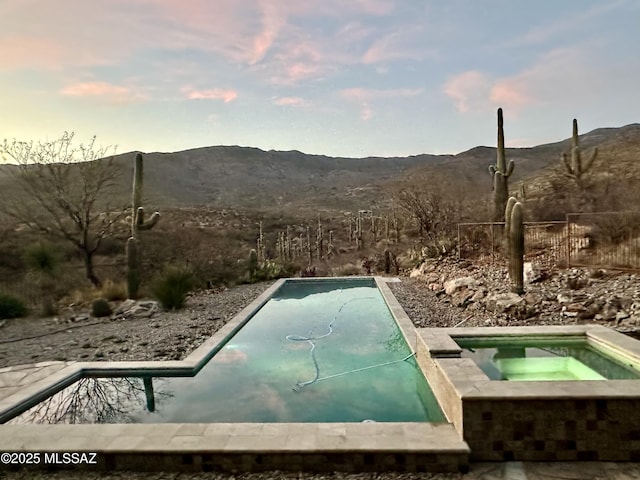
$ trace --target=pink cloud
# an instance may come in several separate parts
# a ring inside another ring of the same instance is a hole
[[[407,97],[416,96],[422,93],[423,89],[389,89],[385,90],[379,89],[370,89],[355,87],[356,88],[345,89],[340,91],[340,95],[349,100],[354,100],[359,101],[380,98],[403,97]]]
[[[82,82],[69,85],[64,88],[59,92],[63,95],[74,97],[88,97],[100,99],[109,103],[120,104],[137,102],[146,98],[141,94],[134,92],[131,88],[98,81],[96,82]]]
[[[491,89],[489,99],[493,104],[507,107],[516,110],[528,105],[534,101],[526,92],[526,87],[522,82],[517,79],[506,79],[496,82]]]
[[[484,108],[491,88],[491,81],[484,73],[477,71],[467,71],[449,78],[445,83],[443,90],[446,95],[453,99],[456,108],[459,112],[463,113]]]
[[[426,48],[422,45],[416,45],[414,39],[422,27],[413,27],[409,26],[376,39],[367,50],[362,57],[363,64],[371,64],[399,60],[421,60],[427,56],[434,56],[433,49]]]
[[[62,68],[62,60],[64,56],[64,47],[54,40],[37,37],[23,36],[4,37],[0,43],[0,69],[11,69],[30,68],[39,66],[48,70],[57,70]]]
[[[512,114],[517,115],[524,109],[533,105],[550,104],[556,105],[567,104],[573,105],[585,98],[593,96],[593,92],[606,91],[609,74],[602,66],[591,60],[590,53],[574,48],[561,48],[549,51],[539,56],[533,64],[519,72],[499,78],[492,78],[483,72],[469,71],[454,76],[447,80],[443,87],[444,93],[452,99],[457,110],[462,113],[494,110],[497,106],[509,109]]]
[[[263,59],[277,37],[280,31],[286,23],[286,13],[279,7],[277,2],[271,2],[267,0],[260,0],[259,3],[262,13],[262,20],[263,28],[261,33],[253,39],[253,49],[249,63],[254,64]]]
[[[182,91],[188,99],[195,100],[199,100],[203,99],[208,100],[223,100],[224,103],[228,103],[234,100],[238,97],[237,91],[230,89],[224,89],[218,88],[197,90],[186,86]]]
[[[310,106],[310,102],[300,97],[282,97],[274,99],[273,103],[276,105],[281,106],[304,107]]]

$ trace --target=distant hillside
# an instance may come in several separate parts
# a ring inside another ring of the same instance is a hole
[[[424,155],[388,158],[373,157],[358,159],[309,155],[296,151],[265,151],[255,148],[231,146],[215,146],[170,153],[145,153],[145,194],[150,208],[208,205],[223,208],[281,208],[342,210],[382,206],[387,200],[385,193],[396,180],[412,177],[422,170],[435,168],[486,186],[488,191],[492,188],[487,166],[495,162],[496,151],[494,147],[479,146],[456,155]],[[623,127],[598,129],[580,136],[581,146],[588,154],[595,145],[601,150],[595,168],[640,177],[640,123]],[[558,165],[561,152],[570,152],[570,138],[560,142],[528,148],[507,149],[507,159],[513,159],[516,165],[511,185],[523,180],[530,184],[536,183]],[[114,157],[123,172],[118,193],[125,198],[130,194],[134,151]],[[0,165],[0,187],[6,179],[6,170],[13,167]]]

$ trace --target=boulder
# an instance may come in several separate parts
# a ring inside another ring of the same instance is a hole
[[[466,277],[459,277],[448,281],[444,283],[444,287],[446,294],[450,295],[462,289],[480,286],[481,282],[472,277],[468,276]]]
[[[523,274],[524,282],[530,284],[540,282],[546,280],[549,276],[548,272],[544,270],[538,265],[531,262],[525,262],[523,268]]]
[[[512,313],[521,310],[525,307],[525,300],[520,295],[510,292],[508,293],[492,294],[486,298],[485,303],[488,309],[496,313]]]

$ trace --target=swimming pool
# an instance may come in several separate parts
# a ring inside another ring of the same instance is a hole
[[[211,350],[212,355],[194,377],[151,374],[140,376],[86,376],[14,418],[7,423],[203,423],[230,422],[271,423],[286,422],[446,422],[445,418],[402,332],[373,278],[285,281],[255,313]]]

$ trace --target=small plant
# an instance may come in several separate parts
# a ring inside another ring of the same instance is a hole
[[[166,310],[177,310],[183,307],[188,293],[194,288],[194,281],[193,272],[189,268],[181,266],[169,266],[163,272],[152,284],[151,289],[153,295],[161,304]]]
[[[127,299],[127,293],[126,284],[121,282],[117,283],[109,279],[103,283],[103,284],[99,291],[100,296],[110,301],[116,301],[123,300]]]
[[[11,295],[3,293],[0,293],[0,319],[6,319],[24,317],[27,313],[27,309],[24,303],[19,299]]]
[[[316,277],[317,275],[316,266],[311,266],[313,267],[307,267],[302,270],[301,269],[300,276],[303,277]]]
[[[92,316],[97,317],[103,317],[110,316],[113,312],[111,307],[108,301],[104,298],[100,298],[92,301],[91,312]]]
[[[255,249],[251,249],[248,258],[248,265],[249,279],[252,280],[254,279],[256,272],[258,268],[258,254],[256,250]]]
[[[352,263],[348,263],[341,266],[337,267],[333,269],[333,276],[346,276],[361,275],[361,267],[358,266]]]
[[[56,268],[59,262],[59,255],[55,247],[47,243],[38,242],[31,245],[26,248],[23,255],[23,258],[27,266],[34,271],[42,274],[51,275]]]

